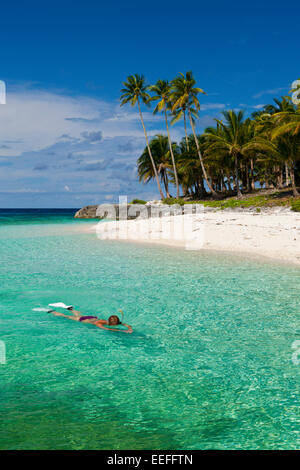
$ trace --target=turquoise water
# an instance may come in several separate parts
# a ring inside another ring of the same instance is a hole
[[[39,213],[38,219],[32,214],[19,214],[17,222],[13,215],[0,213],[0,339],[6,343],[7,363],[0,366],[1,387],[0,400],[0,449],[299,449],[299,367],[291,363],[292,341],[300,338],[299,315],[299,290],[300,270],[292,267],[241,259],[219,254],[195,252],[156,246],[147,246],[98,240],[93,234],[80,232],[85,222],[72,220],[72,212],[56,214]],[[43,313],[32,312],[32,308],[47,305],[51,300],[73,304],[85,314],[96,314],[105,319],[123,307],[126,322],[133,325],[133,335],[118,334]]]

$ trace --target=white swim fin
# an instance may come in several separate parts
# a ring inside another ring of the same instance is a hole
[[[53,309],[48,308],[36,307],[38,308],[34,308],[31,310],[38,312],[45,312],[49,313],[53,311]]]
[[[58,303],[47,304],[51,307],[59,308],[70,309],[74,306],[70,305],[67,305],[62,302],[58,302]]]

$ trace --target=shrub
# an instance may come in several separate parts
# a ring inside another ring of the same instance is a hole
[[[164,204],[170,205],[177,204],[181,205],[181,206],[185,204],[185,201],[181,198],[165,198],[163,201]]]
[[[131,203],[132,204],[145,204],[148,202],[140,199],[133,199]]]
[[[291,210],[296,212],[300,212],[300,198],[297,199],[291,202]]]

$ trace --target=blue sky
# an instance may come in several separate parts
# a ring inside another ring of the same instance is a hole
[[[299,22],[300,2],[254,1],[249,4],[235,1],[209,2],[190,1],[112,2],[72,1],[29,2],[12,1],[1,6],[0,52],[1,64],[0,80],[5,80],[7,88],[7,103],[0,106],[0,207],[79,207],[86,204],[117,200],[119,194],[148,198],[157,197],[155,185],[141,185],[137,179],[135,162],[144,146],[143,134],[135,109],[119,107],[119,93],[122,81],[129,73],[144,73],[150,83],[160,78],[172,79],[178,72],[192,70],[199,84],[208,94],[201,98],[202,109],[198,127],[199,132],[225,109],[242,108],[249,112],[271,101],[273,97],[287,94],[292,81],[299,78]],[[145,117],[150,136],[164,130],[163,121],[146,110]],[[182,125],[172,127],[172,137],[176,140],[182,136]]]

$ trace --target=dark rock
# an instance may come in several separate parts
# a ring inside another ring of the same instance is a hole
[[[140,216],[144,218],[147,218],[150,211],[150,206],[148,209],[148,206],[135,204],[135,205],[128,204],[119,206],[118,204],[103,204],[101,205],[94,205],[86,206],[76,212],[74,218],[95,219],[109,219],[114,220],[125,219],[127,214],[127,219],[131,220],[135,219]]]
[[[77,211],[74,216],[76,218],[83,218],[90,219],[97,218],[96,213],[96,212],[98,205],[88,205],[90,206],[86,206]]]
[[[183,207],[172,205],[154,205],[132,204],[123,205],[113,204],[104,204],[100,205],[94,205],[86,206],[76,212],[74,218],[95,219],[122,220],[126,218],[126,214],[129,221],[139,217],[144,219],[151,217],[161,217],[173,215],[179,215],[183,213]]]

